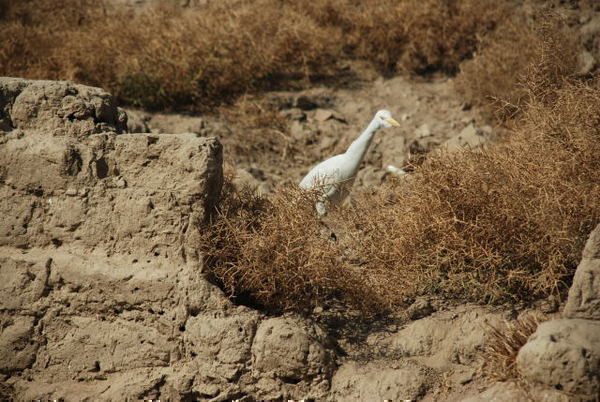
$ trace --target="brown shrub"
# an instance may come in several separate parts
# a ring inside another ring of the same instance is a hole
[[[262,161],[275,165],[279,164],[288,157],[292,158],[299,153],[301,147],[296,139],[292,138],[288,132],[288,121],[280,112],[278,104],[262,97],[242,96],[236,100],[233,105],[219,108],[220,116],[240,128],[235,136],[222,139],[232,154],[237,156],[238,162],[246,156],[250,155],[255,159],[258,155]]]
[[[35,78],[48,78],[53,79],[59,76],[65,78],[68,74],[64,70],[63,61],[56,53],[57,49],[65,45],[65,36],[72,31],[78,31],[92,22],[102,17],[102,4],[92,0],[63,0],[58,8],[55,1],[49,0],[18,1],[0,0],[0,34],[2,41],[0,48],[0,75],[5,75]]]
[[[365,269],[382,270],[403,273],[397,283],[390,283],[384,275],[379,286],[381,294],[393,295],[395,289],[404,289],[394,295],[397,303],[416,295],[430,293],[482,302],[530,300],[552,294],[561,294],[566,290],[578,261],[581,248],[588,233],[600,219],[600,134],[598,122],[600,106],[600,90],[581,84],[568,84],[554,93],[555,103],[548,105],[541,100],[532,101],[519,129],[504,143],[495,145],[481,151],[469,150],[454,154],[441,153],[431,157],[406,184],[393,183],[377,194],[359,199],[357,208],[345,210],[345,221],[351,223],[352,242],[365,262]]]
[[[302,7],[322,25],[338,27],[343,31],[344,49],[351,57],[368,60],[384,72],[406,71],[419,73],[439,70],[452,73],[456,72],[461,61],[470,56],[476,46],[478,36],[494,28],[496,23],[505,18],[508,8],[506,2],[467,0],[456,1],[434,0],[380,0],[365,2],[354,0],[324,0],[315,2],[300,2],[297,7]]]
[[[552,295],[562,296],[569,286],[587,235],[600,220],[600,113],[600,91],[597,83],[566,83],[560,88],[530,96],[529,105],[514,131],[505,141],[482,150],[466,150],[456,153],[436,152],[409,179],[391,181],[374,193],[357,198],[353,207],[333,209],[328,213],[339,240],[334,243],[321,233],[323,229],[313,210],[314,195],[291,190],[279,193],[272,199],[245,197],[230,192],[222,204],[221,217],[208,233],[204,247],[212,274],[221,281],[230,294],[249,294],[267,306],[277,309],[303,310],[334,297],[341,297],[348,304],[369,313],[386,311],[426,294],[486,303],[530,301]]]
[[[236,297],[249,296],[268,310],[281,311],[289,310],[308,311],[334,297],[344,300],[347,304],[367,313],[382,310],[380,303],[351,266],[343,262],[339,248],[328,236],[327,230],[318,219],[314,210],[315,194],[302,192],[298,189],[283,189],[269,199],[254,195],[247,189],[236,190],[231,184],[226,184],[217,218],[203,240],[202,248],[211,277],[230,295]]]
[[[566,27],[564,22],[558,15],[546,12],[528,23],[522,16],[507,19],[494,31],[481,40],[478,51],[472,59],[463,63],[455,83],[457,90],[471,102],[483,106],[487,114],[501,120],[514,118],[533,96],[538,98],[542,95],[539,91],[545,91],[550,93],[576,72],[578,66],[577,51],[577,37]]]
[[[540,323],[548,320],[549,318],[538,313],[531,312],[523,314],[513,321],[504,321],[502,324],[494,326],[489,324],[488,331],[490,337],[483,354],[483,373],[488,378],[497,381],[515,380],[519,378],[519,373],[516,366],[516,360],[519,350],[527,343],[528,339],[537,329]]]
[[[261,0],[234,8],[218,5],[199,11],[187,11],[172,7],[159,7],[142,12],[131,22],[129,16],[119,13],[100,24],[95,24],[73,36],[77,51],[67,56],[77,71],[73,78],[89,81],[94,80],[110,89],[124,101],[140,106],[167,108],[173,105],[194,105],[198,108],[211,108],[247,91],[256,89],[268,82],[273,85],[282,80],[309,77],[314,73],[325,73],[338,42],[335,32],[326,31],[308,19],[273,0]],[[99,43],[97,37],[103,38]]]
[[[402,70],[418,72],[436,70],[454,72],[461,61],[473,51],[477,36],[491,29],[495,21],[502,18],[505,8],[492,0],[478,1],[415,0],[359,2],[355,0],[329,0],[289,2],[274,0],[240,1],[235,7],[213,1],[202,9],[186,10],[171,6],[159,6],[134,14],[87,0],[70,0],[59,8],[49,0],[34,0],[16,3],[3,0],[6,16],[0,20],[0,36],[10,39],[0,54],[0,74],[32,78],[69,79],[106,88],[127,104],[152,108],[168,108],[192,106],[197,110],[211,108],[248,91],[279,86],[305,85],[313,77],[333,77],[340,72],[338,60],[345,58],[366,60],[387,73]]]

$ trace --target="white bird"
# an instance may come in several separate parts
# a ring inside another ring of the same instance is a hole
[[[326,214],[325,203],[341,203],[348,195],[360,166],[362,160],[366,153],[376,131],[380,128],[400,127],[399,123],[391,117],[391,113],[386,110],[381,110],[376,113],[374,118],[363,132],[348,148],[345,153],[334,156],[316,165],[301,181],[299,185],[302,189],[308,190],[315,189],[320,189],[324,192],[320,197],[316,205],[317,212],[321,215]]]

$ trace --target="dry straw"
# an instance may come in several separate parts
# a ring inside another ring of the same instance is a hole
[[[134,14],[100,2],[85,0],[66,0],[57,8],[53,0],[34,0],[23,2],[0,0],[0,35],[5,39],[0,55],[0,74],[32,78],[69,79],[105,88],[128,104],[150,108],[188,108],[196,110],[212,109],[249,91],[306,85],[312,80],[327,80],[332,83],[343,72],[344,60],[367,60],[372,67],[386,73],[399,71],[424,72],[438,70],[454,73],[462,60],[470,56],[477,43],[477,38],[492,29],[505,13],[506,7],[493,0],[466,0],[458,1],[432,0],[376,1],[332,0],[285,2],[274,0],[239,1],[233,6],[215,1],[195,10],[163,5],[149,8]]]
[[[540,323],[548,320],[549,318],[539,313],[529,312],[521,315],[516,319],[512,321],[505,321],[496,325],[488,325],[487,330],[489,337],[488,342],[484,348],[483,356],[483,372],[486,378],[498,381],[503,381],[516,380],[520,379],[520,375],[517,369],[516,361],[519,350],[526,344],[529,338],[537,329]]]
[[[452,154],[441,152],[430,156],[408,181],[390,181],[376,192],[356,199],[354,206],[331,211],[338,235],[337,243],[331,240],[314,213],[314,197],[293,191],[282,192],[272,199],[260,199],[260,208],[256,209],[256,198],[226,194],[222,204],[222,217],[207,234],[210,240],[205,249],[210,268],[231,294],[249,294],[273,309],[302,310],[336,297],[368,314],[389,311],[425,294],[486,303],[530,301],[552,295],[563,296],[570,283],[587,235],[600,220],[600,94],[597,82],[580,82],[565,78],[560,86],[547,86],[545,91],[534,80],[528,94],[529,101],[513,131],[504,141],[481,150],[467,150]]]

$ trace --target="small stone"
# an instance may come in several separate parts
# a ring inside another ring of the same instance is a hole
[[[300,139],[304,137],[305,133],[304,127],[301,122],[296,120],[291,123],[290,128],[290,132],[291,136],[297,139]]]
[[[422,318],[432,314],[435,310],[431,304],[430,300],[426,298],[419,298],[407,309],[407,313],[410,318],[414,320]]]
[[[78,192],[77,190],[73,188],[70,188],[66,190],[65,195],[70,196],[75,196],[79,193]]]
[[[317,109],[315,113],[314,118],[317,122],[318,121],[322,122],[334,117],[334,115],[332,111],[324,109]]]
[[[576,319],[559,319],[541,323],[534,334],[530,336],[528,342],[519,350],[516,361],[519,372],[528,380],[543,384],[548,387],[575,394],[585,400],[594,400],[600,393],[600,378],[599,374],[600,360],[600,322],[594,320]]]
[[[295,122],[302,121],[306,120],[306,114],[299,108],[293,108],[285,110],[284,110],[280,112],[283,117],[293,121]]]
[[[428,124],[422,124],[415,132],[415,136],[420,139],[423,138],[431,136],[432,134],[431,130]]]
[[[579,58],[579,65],[578,74],[583,75],[589,74],[593,71],[596,66],[596,61],[593,55],[588,51],[585,50],[580,53]]]

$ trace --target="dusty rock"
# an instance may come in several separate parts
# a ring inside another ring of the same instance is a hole
[[[417,400],[426,392],[428,385],[428,377],[427,372],[424,368],[414,365],[407,367],[394,367],[393,363],[386,361],[378,361],[363,365],[353,362],[344,363],[338,370],[333,378],[331,392],[334,400],[359,400],[364,401],[371,400],[375,401],[390,400],[396,401],[409,400]]]
[[[34,317],[28,316],[12,317],[4,316],[0,318],[0,351],[3,351],[0,355],[0,373],[7,374],[22,370],[30,366],[35,361],[37,349],[39,345],[33,341],[34,321]]]
[[[206,362],[210,362],[213,367],[213,371],[220,372],[235,371],[235,367],[223,367],[227,365],[235,365],[250,360],[250,348],[253,340],[260,315],[255,311],[240,307],[234,314],[228,314],[212,311],[208,311],[188,318],[185,328],[183,339],[187,353],[192,357]]]
[[[59,317],[44,321],[44,336],[47,344],[40,352],[33,369],[46,370],[46,375],[52,375],[53,381],[64,381],[70,379],[87,379],[103,373],[119,372],[146,367],[167,367],[170,360],[170,348],[167,334],[162,334],[158,328],[121,319],[101,321],[91,317],[74,317],[67,319]]]
[[[582,259],[576,271],[564,311],[564,316],[568,318],[583,318],[587,319],[600,320],[600,225],[598,225],[590,235],[582,254]]]
[[[423,357],[422,361],[434,368],[441,369],[446,369],[455,364],[465,365],[473,363],[488,338],[487,325],[500,323],[502,315],[497,313],[489,312],[484,309],[479,308],[464,312],[459,316],[454,313],[446,312],[440,312],[413,322],[396,333],[387,335],[382,340],[375,336],[369,338],[369,343],[376,344],[390,354],[406,356]]]
[[[314,120],[322,122],[334,117],[334,113],[330,110],[322,109],[317,109],[314,114]]]
[[[0,244],[25,243],[31,246],[46,246],[53,243],[77,243],[93,249],[103,245],[112,251],[144,250],[143,254],[157,256],[179,252],[174,240],[180,238],[183,227],[203,220],[217,198],[222,180],[220,146],[216,141],[192,136],[166,136],[161,138],[148,135],[92,136],[87,144],[76,144],[51,137],[42,144],[37,137],[26,135],[7,141],[0,156],[0,161],[5,165],[5,180],[15,184],[0,188],[0,208],[16,218],[0,225]],[[75,154],[81,168],[75,176],[65,172],[67,166],[72,163],[71,154]],[[85,197],[71,197],[66,194],[70,188],[88,189]],[[157,224],[156,217],[173,217]],[[14,203],[14,197],[21,197],[22,203]],[[49,158],[55,162],[47,167]],[[30,209],[24,211],[20,210],[23,206]],[[185,235],[192,236],[193,230]],[[206,188],[214,189],[207,193]]]
[[[413,320],[419,319],[425,317],[429,315],[435,311],[434,307],[432,305],[430,300],[426,298],[418,298],[407,310],[407,315]]]
[[[252,347],[252,365],[253,375],[258,378],[262,378],[262,388],[273,390],[267,397],[274,397],[288,384],[328,382],[334,367],[334,356],[331,343],[326,334],[316,325],[308,321],[292,317],[278,317],[263,321],[258,328]]]
[[[197,246],[203,225],[219,195],[222,178],[221,145],[214,139],[182,134],[167,135],[123,134],[125,119],[105,91],[66,82],[32,81],[0,78],[0,111],[4,132],[0,146],[0,210],[7,219],[0,220],[0,310],[2,323],[0,333],[0,371],[17,394],[30,399],[81,399],[101,396],[110,399],[157,397],[178,378],[177,373],[169,373],[173,364],[190,359],[185,351],[201,355],[184,336],[176,338],[187,325],[193,327],[209,311],[225,311],[231,306],[219,290],[202,278],[202,265]],[[254,312],[246,338],[247,350],[239,359],[229,357],[225,333],[219,341],[217,356],[223,360],[250,359],[250,342],[257,319]],[[207,358],[217,346],[209,344]],[[235,319],[230,330],[239,330]]]
[[[516,384],[512,382],[497,382],[486,390],[478,395],[463,399],[462,402],[530,402],[530,399],[525,391]]]
[[[80,85],[67,81],[31,81],[15,78],[3,78],[0,82],[0,95],[2,99],[0,103],[0,128],[33,131],[42,131],[47,134],[58,136],[63,135],[78,138],[82,138],[97,133],[108,132],[125,133],[127,116],[124,111],[118,109],[109,94],[102,89]]]
[[[568,396],[557,391],[529,386],[525,389],[514,382],[497,382],[480,394],[463,399],[462,402],[529,402],[533,401],[546,402],[567,402],[570,400]]]
[[[159,113],[151,116],[147,123],[147,125],[153,133],[168,133],[181,134],[185,133],[204,134],[204,128],[206,127],[206,123],[203,118],[191,116]]]
[[[480,146],[489,141],[491,133],[477,127],[472,123],[470,123],[457,135],[451,138],[442,144],[442,148],[444,148],[451,152],[464,148],[470,148]]]
[[[150,129],[147,123],[151,118],[149,114],[140,110],[126,109],[127,117],[128,115],[127,124],[127,133],[149,133]]]
[[[578,396],[592,399],[600,394],[600,322],[580,319],[559,319],[542,323],[530,338],[527,344],[522,347],[517,357],[517,367],[524,377],[534,382]]]

